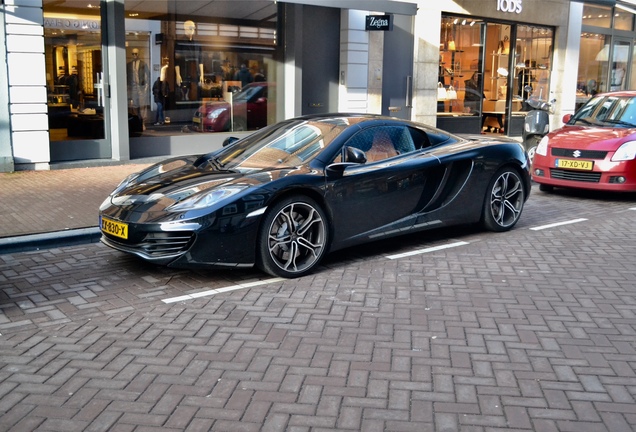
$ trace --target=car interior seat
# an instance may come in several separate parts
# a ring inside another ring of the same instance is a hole
[[[392,157],[397,156],[398,154],[390,136],[385,128],[379,128],[374,134],[371,148],[366,153],[368,163],[386,159]]]

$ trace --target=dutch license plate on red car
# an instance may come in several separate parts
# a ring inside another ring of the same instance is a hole
[[[100,227],[103,232],[124,239],[128,239],[128,224],[115,221],[102,217],[100,223]]]
[[[197,117],[193,117],[192,121],[195,123],[201,123],[201,118]]]
[[[558,168],[574,169],[581,170],[592,170],[594,165],[593,161],[580,160],[560,159],[556,159],[555,166]]]

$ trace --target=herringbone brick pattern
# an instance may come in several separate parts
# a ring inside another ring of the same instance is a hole
[[[165,305],[161,300],[266,277],[255,271],[227,272],[172,270],[148,265],[98,244],[0,256],[0,431],[176,430],[255,431],[619,431],[636,429],[636,272],[632,271],[636,248],[634,198],[571,194],[548,195],[534,192],[516,229],[497,235],[467,228],[441,231],[336,252],[315,275]],[[385,255],[457,240],[468,241],[468,245],[394,260]],[[588,221],[532,232],[529,227],[583,217]]]

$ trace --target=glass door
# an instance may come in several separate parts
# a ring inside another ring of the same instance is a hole
[[[108,117],[104,115],[106,99],[103,90],[103,72],[105,62],[101,26],[101,10],[100,3],[84,3],[80,9],[64,7],[64,2],[45,0],[43,4],[47,91],[51,162],[111,157],[110,145],[107,140],[108,125],[106,124]]]
[[[610,91],[614,91],[625,90],[629,88],[628,85],[629,83],[627,73],[629,64],[632,64],[633,60],[631,53],[632,53],[632,42],[630,39],[614,38],[612,53],[612,61],[610,65],[610,75],[609,79],[610,87]]]

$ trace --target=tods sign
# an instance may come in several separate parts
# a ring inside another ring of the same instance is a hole
[[[512,13],[522,13],[522,0],[497,0],[497,11],[507,12]]]

